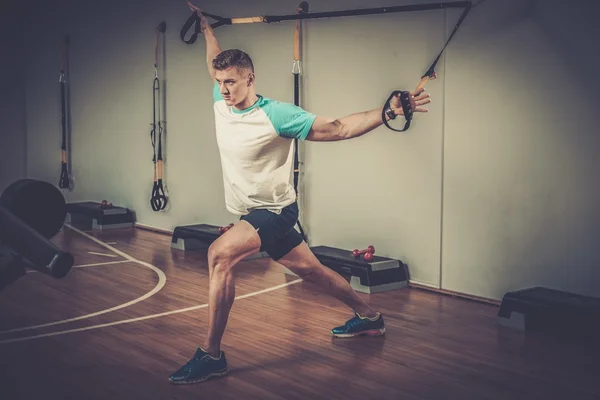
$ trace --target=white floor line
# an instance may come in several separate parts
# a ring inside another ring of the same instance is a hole
[[[87,264],[83,265],[73,266],[73,268],[84,268],[98,266],[111,265],[116,264],[127,263],[132,262],[129,260],[117,260],[119,261],[114,261],[98,263]]]
[[[156,286],[149,292],[129,302],[107,309],[73,318],[38,325],[12,329],[3,331],[0,331],[0,334],[4,334],[17,332],[58,325],[80,320],[89,318],[122,309],[143,301],[151,297],[160,291],[166,285],[166,276],[163,271],[148,263],[138,260],[127,254],[106,244],[98,239],[67,224],[64,225],[93,241],[103,246],[127,259],[129,261],[137,263],[146,267],[154,271],[158,275],[159,280]]]
[[[147,320],[200,309],[208,307],[208,304],[203,304],[186,308],[134,318],[118,321],[79,328],[31,336],[11,339],[0,341],[0,344],[4,344],[25,341],[42,338],[55,336],[78,332],[104,328],[124,324]],[[290,282],[240,296],[236,296],[235,299],[238,300],[277,290],[303,281],[301,278]]]
[[[103,256],[108,257],[114,258],[118,257],[118,256],[114,254],[110,254],[95,252],[88,251],[88,254],[95,255]]]
[[[72,268],[77,268],[77,269],[97,266],[101,266],[108,265],[125,263],[132,262],[129,260],[118,260],[120,261],[116,261],[97,263],[73,266]],[[35,270],[28,270],[26,274],[39,273],[39,271]]]

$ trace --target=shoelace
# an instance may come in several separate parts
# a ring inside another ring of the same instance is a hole
[[[347,323],[348,327],[353,327],[359,324],[362,320],[358,317],[354,317]]]
[[[197,363],[207,358],[208,356],[209,355],[205,355],[201,357],[199,357],[195,356],[188,361],[185,365],[184,368],[191,370],[191,369],[195,363]]]

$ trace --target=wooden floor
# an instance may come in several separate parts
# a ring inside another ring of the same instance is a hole
[[[206,335],[208,278],[205,251],[185,252],[170,249],[170,236],[134,229],[88,234],[66,228],[53,241],[74,254],[77,267],[61,281],[33,272],[0,291],[0,399],[302,399],[566,399],[579,400],[600,398],[597,355],[583,344],[529,336],[496,325],[496,306],[411,288],[368,296],[368,301],[386,317],[387,335],[379,338],[332,339],[330,329],[353,316],[345,306],[288,275],[267,259],[242,262],[239,266],[236,296],[246,296],[235,301],[223,344],[232,372],[226,377],[190,386],[176,386],[169,383],[168,376],[191,357]]]

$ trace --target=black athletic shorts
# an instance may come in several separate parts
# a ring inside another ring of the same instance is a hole
[[[250,213],[241,217],[240,220],[244,220],[248,222],[256,229],[261,241],[261,246],[260,251],[265,251],[273,260],[277,260],[281,258],[298,245],[302,243],[303,239],[299,232],[294,228],[298,218],[298,206],[296,201],[288,206],[282,209],[281,213],[277,214],[271,211],[260,209],[251,211]]]

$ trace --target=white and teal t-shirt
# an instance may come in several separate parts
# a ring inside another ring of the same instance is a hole
[[[316,116],[292,104],[276,101],[259,95],[256,103],[244,110],[237,110],[227,105],[220,94],[218,83],[215,83],[213,91],[216,134],[221,159],[224,183],[226,209],[237,215],[244,215],[255,209],[267,209],[277,212],[295,201],[296,195],[290,180],[293,168],[294,150],[294,138],[305,141]]]

